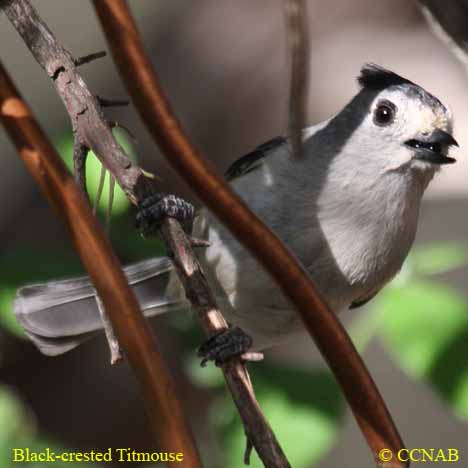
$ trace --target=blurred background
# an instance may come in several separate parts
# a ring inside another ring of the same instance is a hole
[[[461,147],[453,152],[458,164],[444,168],[428,191],[423,204],[416,246],[398,278],[366,308],[342,316],[378,385],[408,448],[459,448],[462,458],[468,457],[468,301],[467,275],[468,148],[468,77],[464,69],[430,31],[415,3],[403,0],[308,1],[311,44],[309,122],[316,123],[339,111],[357,91],[356,77],[363,62],[378,63],[424,86],[454,111],[455,135]],[[54,447],[60,449],[83,450],[130,447],[138,451],[156,450],[136,383],[125,363],[110,368],[108,351],[102,338],[95,339],[59,358],[45,358],[24,338],[10,311],[15,288],[25,283],[71,275],[83,271],[67,237],[1,129],[2,179],[0,190],[0,466],[9,467],[9,447]],[[287,128],[289,66],[282,1],[216,0],[131,0],[131,6],[166,93],[191,140],[223,171],[233,160]],[[293,466],[332,468],[374,467],[364,441],[331,376],[309,338],[267,352],[265,361],[250,367],[261,404]],[[207,467],[241,467],[245,441],[238,418],[216,368],[200,369],[195,350],[203,338],[194,319],[185,313],[152,321],[178,384],[178,388]],[[5,17],[0,17],[1,59],[67,163],[71,160],[72,139],[68,117],[52,86]],[[107,48],[90,3],[44,0],[32,2],[61,42],[77,57]],[[132,130],[136,143],[123,131],[117,130],[122,145],[149,171],[162,177],[161,191],[177,193],[195,201],[189,187],[174,174],[148,136],[131,106],[106,111],[107,116]],[[133,227],[134,213],[120,192],[116,197],[110,236],[123,263],[164,253],[158,240],[143,241]],[[101,97],[121,99],[127,96],[110,57],[81,67],[90,88]],[[95,194],[99,173],[98,162],[90,162],[88,172]],[[261,466],[255,456],[251,466]]]

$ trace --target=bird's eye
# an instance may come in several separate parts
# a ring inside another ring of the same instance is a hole
[[[386,126],[391,124],[394,120],[396,112],[396,106],[391,102],[386,100],[379,102],[374,112],[374,123],[380,126]]]

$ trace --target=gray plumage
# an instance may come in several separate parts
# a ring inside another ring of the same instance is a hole
[[[321,292],[335,312],[363,303],[374,296],[401,268],[415,237],[421,197],[440,165],[455,161],[447,156],[448,147],[456,143],[452,136],[452,119],[449,111],[433,96],[412,82],[374,65],[363,68],[359,79],[361,90],[343,110],[330,120],[304,130],[304,157],[293,158],[288,140],[284,138],[274,139],[233,164],[227,174],[232,185],[249,206],[285,243],[307,269]],[[193,236],[209,240],[210,246],[197,252],[210,284],[228,321],[241,327],[254,338],[254,348],[259,349],[279,343],[302,331],[302,325],[292,306],[269,276],[209,211],[203,209],[194,224]],[[57,354],[75,346],[83,339],[102,328],[93,290],[86,278],[25,287],[19,290],[15,304],[15,313],[25,329],[44,353]],[[127,268],[126,272],[147,316],[187,307],[183,290],[167,259],[154,259]]]
[[[18,290],[14,303],[14,311],[18,320],[30,338],[45,355],[58,355],[72,349],[82,342],[96,334],[102,327],[95,291],[88,277],[77,278],[26,286]],[[124,271],[146,317],[184,308],[188,305],[181,289],[171,292],[172,264],[168,258],[153,258],[125,267]]]

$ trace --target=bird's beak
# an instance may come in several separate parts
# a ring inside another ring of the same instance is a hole
[[[453,136],[445,131],[440,129],[438,129],[427,135],[421,135],[420,137],[406,141],[404,144],[414,150],[414,159],[420,160],[439,165],[446,164],[450,164],[456,162],[455,159],[447,156],[448,148],[451,146],[459,146],[457,142]]]

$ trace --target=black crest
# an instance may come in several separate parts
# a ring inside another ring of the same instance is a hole
[[[374,64],[367,64],[361,69],[361,73],[358,79],[358,83],[362,88],[371,89],[376,91],[380,91],[392,86],[407,84],[414,85],[414,83],[400,76],[393,72]]]

